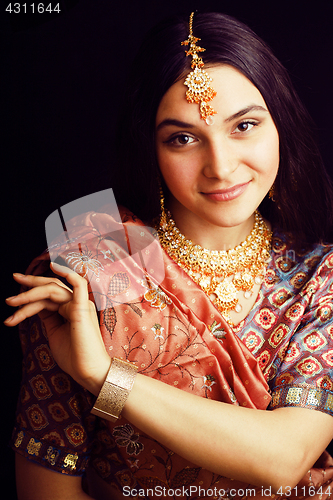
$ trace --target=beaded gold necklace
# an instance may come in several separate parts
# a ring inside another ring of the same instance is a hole
[[[221,312],[227,321],[232,324],[229,314],[232,309],[239,313],[242,309],[238,297],[238,292],[243,290],[245,298],[250,298],[255,284],[260,284],[264,275],[271,245],[272,234],[260,214],[256,211],[253,229],[245,241],[234,248],[226,251],[212,251],[195,244],[180,232],[170,214],[164,211],[157,229],[161,245],[171,258],[199,285]]]

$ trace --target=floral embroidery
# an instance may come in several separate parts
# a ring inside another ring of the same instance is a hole
[[[127,460],[127,461],[129,464],[131,468],[139,468],[139,460],[132,457],[129,457]]]
[[[58,432],[54,430],[44,435],[43,438],[46,442],[47,441],[57,447],[65,447],[65,443],[61,436]]]
[[[32,378],[30,382],[31,386],[32,386],[33,392],[38,399],[45,399],[50,398],[52,394],[48,385],[45,379],[42,375],[36,375],[38,376]]]
[[[288,344],[284,345],[278,352],[277,357],[280,361],[284,360],[288,347]]]
[[[333,325],[330,325],[330,326],[326,328],[326,330],[331,338],[332,340],[333,338]]]
[[[115,474],[120,483],[122,487],[127,486],[131,487],[132,489],[136,484],[136,482],[134,478],[130,472],[128,471],[130,470],[124,470],[120,471]]]
[[[43,371],[47,371],[54,367],[55,366],[55,362],[51,354],[49,347],[46,345],[42,345],[35,349],[36,356],[38,360],[40,366]]]
[[[279,238],[275,236],[273,239],[272,244],[272,248],[274,252],[279,253],[280,253],[286,249],[286,243]]]
[[[283,385],[291,385],[292,381],[293,383],[294,377],[288,372],[284,372],[276,378],[275,383],[276,386]]]
[[[305,307],[301,304],[299,302],[294,304],[286,311],[285,316],[288,319],[290,319],[294,321],[298,319],[303,315]]]
[[[74,415],[78,416],[78,417],[89,408],[89,404],[87,400],[85,399],[81,393],[76,393],[68,402],[68,403]]]
[[[273,294],[272,295],[270,299],[271,303],[278,307],[282,306],[288,299],[292,296],[290,290],[289,292],[286,288],[282,288]]]
[[[298,364],[294,367],[300,374],[306,378],[310,377],[317,374],[322,370],[322,366],[317,359],[316,359],[311,356],[309,357],[304,359],[297,363]]]
[[[98,437],[99,441],[103,443],[106,446],[110,448],[114,447],[115,443],[112,437],[108,431],[106,430],[102,430],[98,432]]]
[[[222,341],[223,337],[224,339],[226,335],[226,332],[224,328],[220,328],[222,324],[221,323],[217,323],[216,319],[211,325],[208,325],[208,327],[212,334],[218,339]]]
[[[285,257],[287,256],[284,256],[277,258],[275,262],[279,269],[285,273],[289,272],[292,268],[294,266],[295,262],[289,258]]]
[[[104,259],[107,259],[111,261],[112,262],[114,262],[116,258],[115,257],[113,253],[109,250],[103,251],[105,250],[101,250],[102,255],[103,253]]]
[[[67,375],[63,373],[58,373],[60,374],[54,375],[51,377],[51,381],[55,389],[58,394],[63,394],[70,391],[71,389],[71,385],[69,377]]]
[[[268,350],[266,350],[262,352],[257,359],[258,361],[259,366],[263,371],[266,366],[267,366],[270,360],[271,356]]]
[[[54,403],[53,403],[48,406],[49,411],[53,418],[56,422],[61,422],[69,418],[69,416],[67,412],[64,408],[62,404],[58,402]]]
[[[333,315],[333,308],[331,304],[327,304],[317,309],[315,314],[319,321],[323,323],[331,319]]]
[[[273,347],[276,348],[290,332],[290,328],[286,325],[285,324],[281,324],[276,328],[274,330],[268,340],[269,344]]]
[[[254,354],[260,349],[264,342],[264,337],[258,332],[254,330],[251,330],[243,336],[242,339],[243,342],[249,350],[250,351]]]
[[[214,376],[213,376],[209,374],[207,376],[203,376],[203,380],[204,382],[202,388],[203,389],[207,389],[210,391],[212,391],[212,387],[215,383],[216,384]]]
[[[278,278],[274,270],[268,269],[265,274],[264,281],[266,286],[270,288],[273,287],[278,280]]]
[[[333,389],[333,383],[329,376],[325,375],[326,376],[321,377],[316,381],[316,385],[321,388],[327,390],[332,391]]]
[[[147,277],[146,280],[141,281],[142,286],[148,290],[144,295],[145,300],[150,301],[151,306],[157,308],[162,312],[166,307],[172,303],[172,302],[168,296],[156,285]]]
[[[317,351],[327,344],[327,342],[324,336],[318,331],[313,331],[304,337],[303,342],[306,349],[311,352]]]
[[[231,401],[233,404],[237,403],[237,399],[234,393],[230,387],[229,389],[229,393]]]
[[[304,288],[301,292],[302,295],[313,295],[318,290],[320,285],[319,280],[318,278],[311,278],[307,283]]]
[[[113,454],[108,455],[109,458],[112,463],[118,465],[122,465],[123,463],[123,462],[120,456],[116,453],[111,453]]]
[[[34,429],[35,430],[39,430],[46,427],[48,425],[48,421],[44,413],[39,407],[38,405],[32,405],[27,411],[27,415],[30,423]]]
[[[134,430],[130,424],[126,424],[123,426],[118,426],[114,427],[113,431],[113,435],[117,444],[122,447],[126,447],[126,452],[130,455],[137,455],[143,451],[144,445],[140,442],[138,440],[140,436],[134,433]]]
[[[92,258],[92,252],[87,249],[84,251],[76,252],[72,252],[68,253],[65,259],[68,264],[72,266],[73,270],[84,277],[86,277],[89,269],[95,276],[99,277],[100,270],[104,269],[103,265],[96,259]]]
[[[96,470],[97,470],[101,477],[105,479],[106,478],[111,474],[111,468],[110,464],[107,460],[100,458],[98,458],[93,461],[93,465]]]
[[[328,365],[333,366],[333,348],[322,355],[322,357],[326,362]]]
[[[297,272],[294,277],[291,278],[290,282],[293,287],[297,289],[302,288],[302,287],[306,282],[307,278],[307,274],[303,272]]]
[[[154,340],[161,338],[163,340],[164,340],[163,333],[164,329],[165,328],[160,325],[161,324],[155,323],[151,329],[154,333],[155,335]]]
[[[286,351],[286,354],[284,360],[287,363],[294,363],[297,358],[299,358],[301,354],[301,351],[297,342],[291,342],[288,347]]]
[[[277,319],[274,313],[268,308],[262,308],[259,312],[255,317],[255,321],[263,328],[268,331],[275,323]]]
[[[75,446],[79,446],[80,445],[86,440],[87,436],[85,431],[83,427],[79,424],[75,424],[68,426],[65,430],[66,437],[67,437],[69,441],[69,442]]]

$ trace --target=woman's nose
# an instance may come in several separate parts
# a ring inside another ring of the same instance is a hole
[[[207,149],[205,153],[204,166],[203,172],[206,177],[211,178],[225,179],[227,177],[236,170],[239,164],[239,159],[237,154],[233,147],[228,144],[224,142],[220,142],[211,145]]]

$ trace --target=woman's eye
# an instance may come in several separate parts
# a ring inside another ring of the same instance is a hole
[[[254,127],[258,125],[258,123],[250,121],[243,121],[245,122],[241,122],[235,129],[234,132],[247,132],[251,130]]]
[[[173,137],[167,141],[166,142],[176,145],[182,146],[185,145],[193,143],[195,140],[194,138],[188,135],[184,134],[180,134],[178,135]]]

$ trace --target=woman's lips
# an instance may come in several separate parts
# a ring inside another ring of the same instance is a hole
[[[211,192],[202,192],[202,194],[212,200],[217,201],[227,201],[232,200],[240,196],[246,189],[250,183],[251,181],[248,182],[243,184],[239,184],[227,189],[215,190]]]

